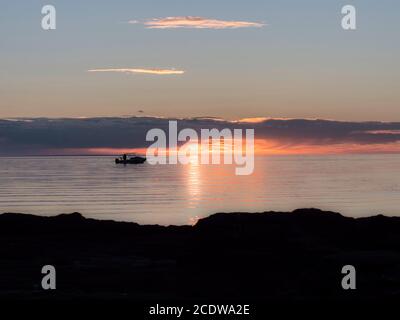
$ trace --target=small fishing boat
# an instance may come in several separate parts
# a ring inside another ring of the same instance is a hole
[[[146,158],[145,157],[137,156],[129,157],[129,158],[125,155],[121,157],[115,159],[115,163],[118,164],[141,164],[145,162],[146,160]]]

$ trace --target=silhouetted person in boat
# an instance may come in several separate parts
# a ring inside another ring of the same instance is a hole
[[[125,154],[123,154],[123,160],[126,161],[127,159],[127,155]]]

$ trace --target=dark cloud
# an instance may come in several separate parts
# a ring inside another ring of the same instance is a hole
[[[384,133],[400,128],[400,123],[376,122],[350,122],[322,120],[292,119],[285,120],[277,119],[269,119],[254,125],[258,137],[272,139],[276,139],[282,141],[293,142],[297,144],[306,143],[319,145],[344,143],[367,144],[374,144],[391,143],[400,141],[400,134]],[[380,131],[380,134],[371,133],[371,131]]]
[[[203,128],[213,129],[236,128],[242,129],[255,128],[255,139],[267,139],[276,141],[284,145],[298,145],[305,144],[322,146],[320,145],[343,144],[348,143],[361,145],[386,144],[400,142],[400,122],[350,122],[319,120],[295,119],[267,119],[259,123],[231,122],[215,118],[170,119],[151,117],[116,118],[55,119],[41,118],[0,120],[0,155],[44,154],[50,150],[53,154],[56,150],[71,149],[102,148],[142,148],[150,145],[145,140],[146,132],[153,128],[158,128],[168,131],[168,120],[178,120],[178,129],[192,128],[199,132]]]

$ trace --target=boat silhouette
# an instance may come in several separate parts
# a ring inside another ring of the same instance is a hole
[[[115,163],[118,164],[141,164],[145,162],[146,160],[146,158],[145,157],[137,156],[128,157],[125,153],[123,156],[115,159]]]

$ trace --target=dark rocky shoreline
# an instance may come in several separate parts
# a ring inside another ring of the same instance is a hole
[[[65,299],[76,298],[152,300],[236,299],[283,301],[293,300],[304,301],[325,300],[379,300],[400,298],[400,218],[380,216],[356,219],[344,217],[338,213],[326,212],[315,209],[299,209],[290,213],[276,212],[254,213],[220,213],[201,220],[194,226],[154,226],[131,223],[87,219],[78,213],[47,217],[8,213],[0,215],[0,253],[1,261],[0,284],[0,299]],[[46,264],[55,265],[57,272],[57,290],[45,291],[41,289],[41,267]],[[341,268],[346,264],[354,265],[357,270],[357,290],[343,290],[341,286]]]

